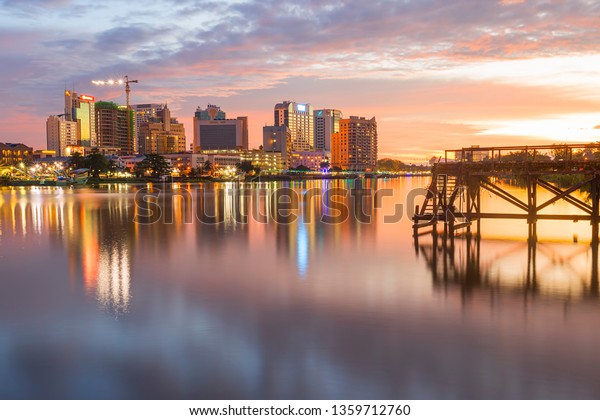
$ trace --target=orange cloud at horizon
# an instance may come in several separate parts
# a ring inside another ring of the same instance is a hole
[[[0,12],[0,22],[5,28],[0,35],[0,57],[7,65],[0,68],[0,105],[0,141],[23,142],[44,149],[46,116],[63,112],[62,92],[65,84],[100,99],[124,102],[123,90],[92,87],[90,80],[128,74],[141,82],[133,88],[132,103],[168,103],[175,116],[185,123],[189,144],[192,140],[192,117],[196,107],[217,104],[231,117],[248,115],[250,126],[250,145],[257,147],[262,141],[262,126],[273,122],[273,104],[287,99],[311,103],[316,108],[338,108],[347,116],[377,117],[380,155],[397,157],[412,162],[424,161],[444,149],[479,145],[598,141],[594,127],[600,125],[594,114],[600,109],[600,56],[597,52],[599,3],[580,0],[561,2],[505,0],[487,1],[375,2],[366,10],[359,0],[310,2],[302,7],[288,0],[264,0],[260,2],[222,2],[211,11],[184,0],[168,8],[148,3],[148,13],[139,15],[132,5],[122,4],[123,10],[130,8],[139,23],[114,22],[113,16],[98,8],[80,8],[81,19],[65,29],[63,17],[73,9],[59,2],[44,2],[27,8],[16,1]],[[43,11],[43,25],[32,25]],[[176,27],[164,26],[165,20],[179,23]]]

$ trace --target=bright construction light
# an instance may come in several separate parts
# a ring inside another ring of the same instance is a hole
[[[109,85],[114,85],[114,83],[115,83],[113,79],[109,79],[108,82]]]
[[[118,84],[123,84],[123,80],[121,79],[119,79],[118,82]]]

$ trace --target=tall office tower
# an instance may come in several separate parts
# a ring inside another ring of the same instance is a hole
[[[331,109],[314,110],[314,121],[315,132],[314,136],[315,140],[315,150],[322,150],[329,153],[331,152],[331,140],[332,134],[339,132],[339,121],[343,118],[341,110]]]
[[[292,140],[292,146],[293,150],[302,151],[307,151],[314,150],[315,145],[314,138],[314,120],[313,109],[310,104],[304,104],[287,101],[275,105],[274,112],[274,126],[280,126],[284,125],[289,128]]]
[[[94,97],[90,95],[78,95],[76,91],[65,90],[65,121],[75,121],[77,124],[77,137],[78,145],[86,147],[93,147],[97,146],[97,134],[95,114],[95,110]]]
[[[124,107],[112,102],[96,102],[95,108],[97,131],[97,146],[101,148],[114,148],[116,153],[125,154],[135,154],[134,138],[132,135],[130,143],[128,135],[128,122],[132,125],[131,130],[134,131],[134,123],[133,114],[130,119],[127,116],[128,110]],[[129,111],[132,115],[133,111]]]
[[[182,153],[186,151],[186,139],[184,125],[175,118],[171,117],[170,110],[166,104],[162,109],[158,110],[155,117],[149,118],[147,122],[142,122],[139,128],[139,138],[144,141],[140,143],[140,152],[147,154],[155,154]]]
[[[135,135],[132,137],[137,140],[135,146],[137,147],[136,151],[140,151],[144,146],[145,142],[145,138],[140,138],[139,134],[139,130],[142,123],[147,123],[153,118],[157,118],[159,112],[164,108],[165,104],[136,104],[131,106],[131,108],[134,113],[135,117]]]
[[[340,119],[340,132],[332,134],[332,165],[341,167],[343,169],[359,171],[375,170],[377,162],[377,126],[375,118],[369,119],[362,117],[351,116],[349,119]]]
[[[60,115],[58,116],[49,116],[46,123],[47,141],[47,148],[56,152],[57,156],[61,157],[70,155],[69,151],[69,147],[74,147],[78,146],[78,125],[76,121],[67,121],[65,115]]]
[[[292,155],[292,149],[291,134],[288,128],[284,126],[263,126],[263,152],[268,153],[273,152],[281,154],[285,169],[289,168],[291,153]]]
[[[208,105],[207,109],[198,108],[194,116],[194,129],[193,152],[199,152],[202,150],[248,150],[248,118],[244,116],[233,119],[226,119],[226,114],[218,106],[212,105]]]

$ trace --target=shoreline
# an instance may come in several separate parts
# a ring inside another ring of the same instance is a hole
[[[321,180],[348,179],[383,179],[413,177],[430,177],[431,173],[413,173],[411,174],[335,174],[277,175],[246,176],[244,179],[235,179],[204,177],[175,178],[169,179],[166,182],[181,183],[213,183],[236,182],[253,182],[290,181]],[[86,186],[95,186],[103,184],[135,184],[164,183],[160,179],[152,178],[90,178],[86,184],[78,185],[74,185],[79,187]],[[29,187],[33,186],[62,187],[66,186],[61,184],[56,181],[48,180],[20,180],[16,181],[2,180],[0,183],[0,187]]]

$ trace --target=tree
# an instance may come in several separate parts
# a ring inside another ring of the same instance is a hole
[[[146,171],[149,171],[149,165],[147,160],[142,160],[144,161],[136,162],[133,169],[136,177],[142,177],[145,175]]]
[[[253,165],[251,161],[245,160],[237,164],[238,169],[243,172],[248,174],[251,173],[257,173],[261,170],[260,169],[259,167]]]
[[[296,171],[302,171],[307,172],[305,171],[310,171],[310,167],[309,169],[308,167],[303,165],[300,165],[295,168]]]
[[[333,166],[331,169],[332,172],[340,172],[344,170],[341,167],[337,166]]]
[[[206,160],[203,165],[203,172],[210,176],[212,175],[214,168],[213,164],[208,160]]]
[[[329,161],[325,160],[320,163],[320,168],[326,170],[326,171],[329,170],[330,165]]]
[[[93,177],[98,177],[101,173],[105,173],[110,169],[110,165],[108,160],[105,156],[100,153],[92,153],[84,158],[84,164],[90,171],[90,175]]]
[[[68,166],[73,169],[80,169],[85,167],[85,159],[82,154],[78,152],[74,152],[69,158],[68,162]]]
[[[141,163],[145,162],[145,166],[150,172],[152,177],[159,177],[168,173],[170,166],[169,164],[163,156],[156,154],[147,154],[143,162]]]

